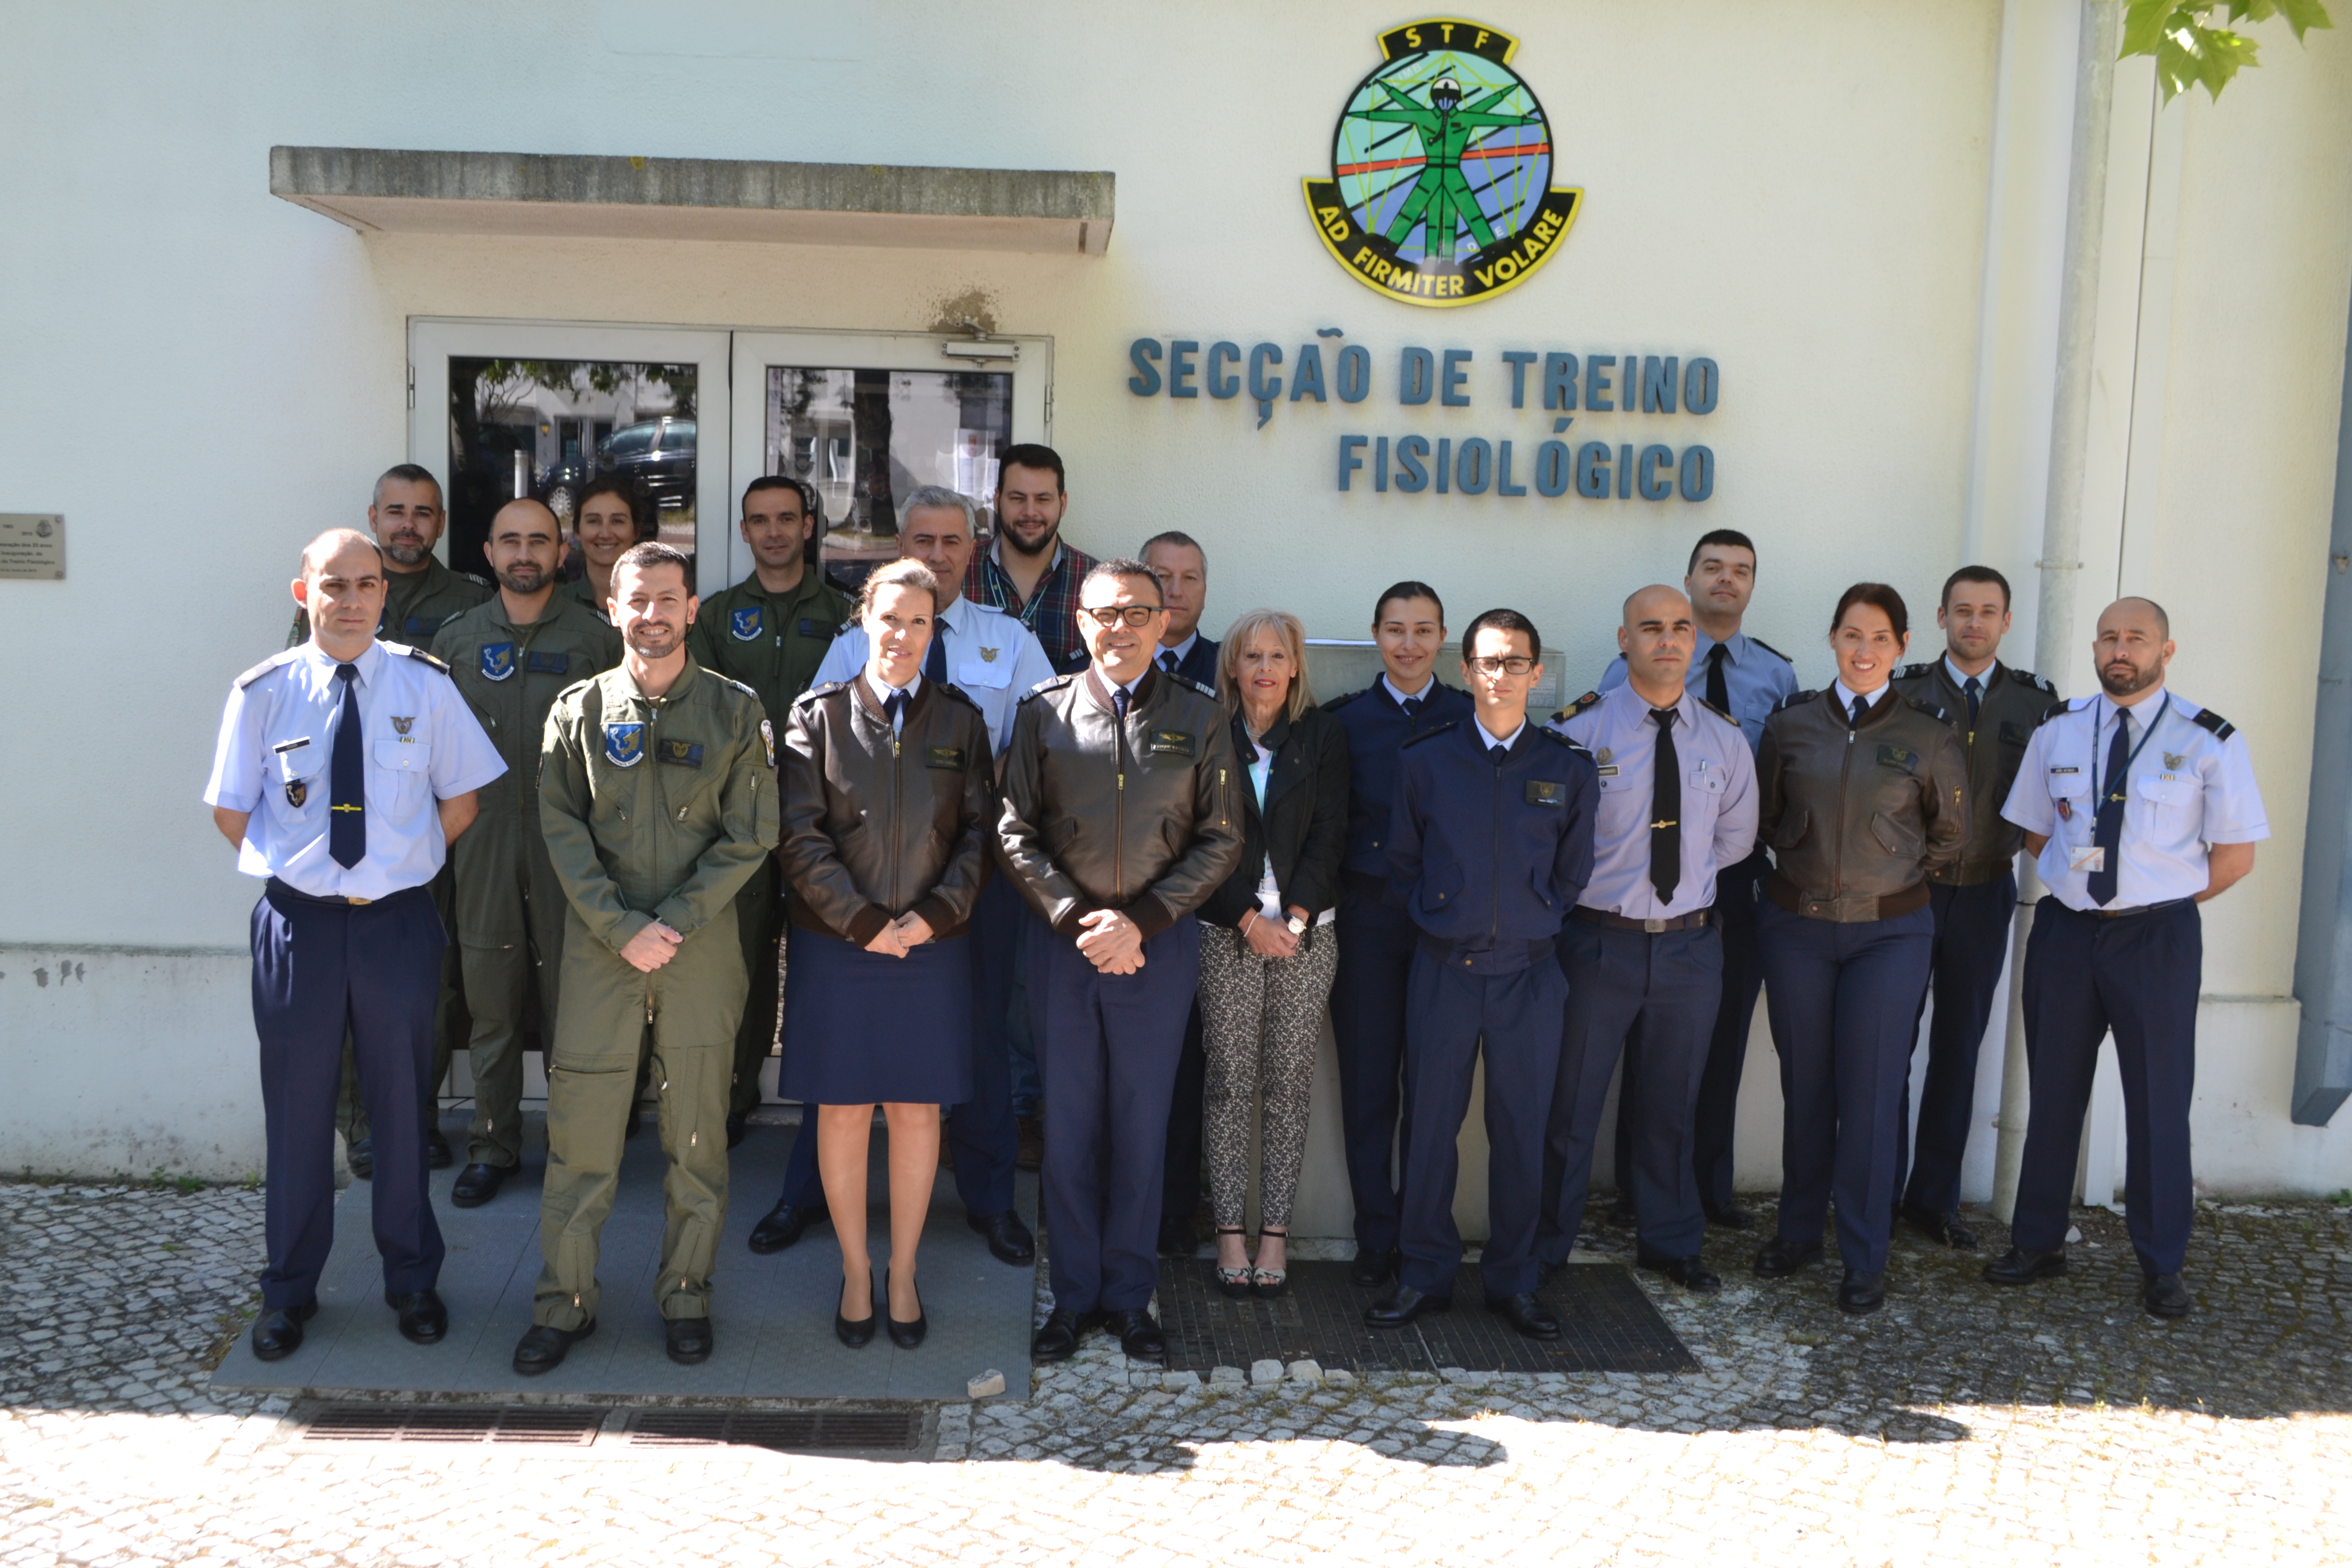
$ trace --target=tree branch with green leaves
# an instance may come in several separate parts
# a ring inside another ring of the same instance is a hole
[[[2195,86],[2202,85],[2214,101],[2240,70],[2258,64],[2258,46],[2252,38],[2233,29],[2236,24],[2284,17],[2300,44],[2308,30],[2331,28],[2333,25],[2322,0],[2122,0],[2126,7],[2119,58],[2153,56],[2165,102]],[[2212,25],[2218,13],[2225,13],[2222,26]]]

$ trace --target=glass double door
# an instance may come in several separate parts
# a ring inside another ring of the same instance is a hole
[[[752,565],[736,526],[738,499],[755,477],[782,474],[807,483],[823,515],[822,553],[828,574],[847,584],[897,554],[898,509],[916,488],[940,484],[971,497],[987,530],[998,463],[1013,443],[1050,440],[1051,339],[971,340],[926,334],[770,331],[415,318],[410,321],[410,460],[431,469],[445,486],[449,519],[442,552],[448,565],[488,576],[482,551],[496,510],[519,496],[545,501],[565,528],[567,577],[585,571],[590,550],[608,560],[616,541],[657,538],[696,557],[698,591],[707,595],[747,576]]]

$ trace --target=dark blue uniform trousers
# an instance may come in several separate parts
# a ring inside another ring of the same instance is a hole
[[[445,1247],[429,1200],[424,1109],[433,1064],[434,1026],[446,935],[427,890],[420,886],[361,907],[312,900],[272,882],[251,913],[252,990],[266,1125],[266,1268],[260,1276],[265,1310],[294,1309],[313,1301],[333,1234],[335,1109],[347,1028],[362,1095],[372,1114],[375,1167],[370,1193],[373,1230],[387,1293],[408,1293],[436,1286]]]
[[[1922,994],[1921,1009],[1931,994],[1934,1001],[1914,1153],[1909,1111],[1909,1080],[1906,1069],[1896,1120],[1895,1202],[1940,1214],[1954,1213],[1959,1207],[1961,1168],[1971,1128],[1979,1048],[1989,1025],[1992,999],[2007,958],[2017,889],[2013,871],[1991,881],[1963,887],[1930,884],[1930,908],[1935,922],[1931,986]]]
[[[1693,1161],[1702,1205],[1728,1209],[1734,1203],[1734,1138],[1738,1098],[1751,1027],[1764,973],[1758,931],[1759,885],[1771,865],[1760,845],[1746,860],[1718,871],[1714,912],[1720,935],[1723,958],[1721,985],[1694,1114]],[[1630,1176],[1626,1152],[1638,1140],[1628,1137],[1622,1114],[1616,1165],[1621,1192]],[[1638,1076],[1638,1058],[1629,1054],[1629,1076]]]
[[[987,1218],[1013,1209],[1017,1126],[1012,1106],[1009,1016],[1015,952],[1028,910],[1008,879],[992,876],[979,897],[971,923],[973,1002],[973,1100],[950,1109],[944,1135],[961,1200],[971,1215]],[[779,1203],[823,1210],[825,1203],[816,1155],[815,1119],[806,1109],[790,1154]]]
[[[1166,1218],[1189,1220],[1199,1208],[1203,1143],[1206,1061],[1200,1006],[1196,996],[1189,1012],[1171,1097],[1166,1136],[1161,1210]]]
[[[1402,908],[1351,889],[1343,895],[1338,912],[1339,958],[1329,1008],[1335,1040],[1344,1152],[1353,1201],[1355,1242],[1360,1250],[1383,1252],[1399,1246],[1402,1181],[1401,1152],[1411,1145],[1411,1103],[1402,1096],[1408,980],[1419,935]]]
[[[2111,919],[2080,912],[2045,897],[2037,907],[2023,968],[2023,1007],[2032,1093],[2027,1135],[2012,1224],[2013,1244],[2029,1251],[2058,1251],[2065,1243],[2083,1120],[2089,1102],[2100,1040],[2112,1030],[2124,1093],[2127,1145],[2126,1192],[2127,1230],[2144,1273],[2151,1276],[2181,1271],[2193,1214],[2189,1114],[2193,1086],[2196,1012],[2201,979],[2201,916],[2192,901]]]
[[[1045,1149],[1041,1185],[1055,1309],[1085,1313],[1146,1308],[1156,1288],[1166,1127],[1188,1011],[1198,986],[1200,934],[1197,921],[1187,915],[1143,943],[1144,965],[1132,975],[1104,975],[1065,938],[1038,921],[1030,929],[1027,982],[1042,1077]]]
[[[1638,1055],[1643,1066],[1637,1090],[1630,1081],[1619,1099],[1633,1113],[1620,1118],[1621,1138],[1632,1159],[1631,1187],[1643,1250],[1668,1258],[1700,1253],[1706,1226],[1691,1152],[1694,1114],[1718,1003],[1723,963],[1721,936],[1711,927],[1654,933],[1611,928],[1570,919],[1559,939],[1559,958],[1568,986],[1562,1053],[1547,1132],[1538,1253],[1546,1265],[1567,1262],[1587,1204],[1594,1147],[1612,1072],[1622,1053]]]
[[[1831,1199],[1835,1198],[1839,1248],[1845,1269],[1875,1272],[1885,1269],[1891,1237],[1896,1116],[1922,991],[1927,982],[1935,921],[1928,907],[1882,920],[1842,923],[1804,918],[1766,900],[1759,911],[1769,1015],[1784,1084],[1783,1184],[1777,1230],[1782,1238],[1803,1245],[1821,1239]]]
[[[1458,1169],[1457,1134],[1468,1109],[1474,1074],[1483,1047],[1486,1060],[1485,1120],[1489,1146],[1489,1234],[1480,1268],[1486,1292],[1494,1298],[1535,1290],[1538,1271],[1535,1243],[1542,1196],[1545,1132],[1559,1069],[1568,984],[1546,943],[1537,943],[1533,963],[1507,973],[1479,973],[1423,945],[1412,955],[1408,987],[1405,1081],[1412,1119],[1402,1204],[1400,1281],[1433,1297],[1450,1297],[1464,1250],[1453,1213]]]

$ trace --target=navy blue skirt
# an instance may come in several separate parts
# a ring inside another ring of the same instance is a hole
[[[788,960],[779,1091],[783,1098],[823,1106],[896,1102],[954,1106],[972,1098],[972,1014],[971,942],[968,935],[925,943],[902,959],[872,953],[840,938],[788,926]]]

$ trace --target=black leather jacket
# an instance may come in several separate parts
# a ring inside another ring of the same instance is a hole
[[[1348,832],[1350,763],[1347,731],[1335,714],[1312,707],[1296,720],[1278,715],[1262,739],[1272,752],[1263,810],[1247,784],[1247,731],[1241,714],[1232,716],[1229,731],[1237,760],[1238,798],[1243,810],[1244,847],[1234,870],[1202,906],[1202,919],[1237,928],[1256,907],[1261,873],[1270,859],[1283,907],[1307,909],[1310,919],[1337,904]]]
[[[1871,707],[1859,725],[1850,727],[1832,690],[1792,695],[1767,719],[1756,764],[1759,791],[1759,839],[1771,848],[1776,868],[1764,891],[1784,908],[1814,919],[1843,922],[1871,921],[1910,912],[1927,902],[1927,876],[1957,861],[1969,824],[1967,762],[1961,745],[1940,708],[1891,691]]]
[[[1930,663],[1907,665],[1893,679],[1899,693],[1943,709],[1962,742],[1968,770],[1971,815],[1969,829],[1958,862],[1929,873],[1930,881],[1965,887],[1992,881],[2011,871],[2024,831],[2000,815],[2032,735],[2047,713],[2065,706],[2052,683],[2033,673],[1995,663],[1983,679],[1975,727],[1969,728],[1965,690],[1953,680],[1948,660],[1940,657]]]
[[[1032,907],[1060,934],[1076,936],[1081,918],[1104,908],[1126,913],[1148,938],[1195,910],[1233,871],[1241,855],[1242,826],[1235,790],[1242,785],[1224,712],[1218,701],[1190,682],[1152,668],[1139,681],[1123,725],[1115,719],[1110,689],[1092,668],[1043,683],[1021,700],[1006,752],[997,847],[1004,866]]]
[[[897,734],[863,676],[817,687],[793,701],[782,752],[782,826],[776,854],[794,893],[789,908],[795,923],[864,945],[900,913],[919,913],[940,940],[961,934],[990,870],[989,838],[997,815],[992,757],[985,720],[973,701],[952,686],[925,680],[911,700]]]

